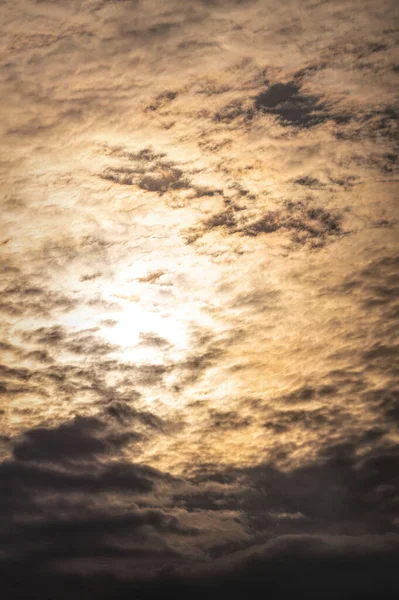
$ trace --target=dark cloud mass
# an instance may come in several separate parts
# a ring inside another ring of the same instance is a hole
[[[0,237],[0,594],[6,600],[142,600],[155,598],[195,598],[395,599],[399,596],[399,397],[398,98],[398,3],[393,0],[187,0],[53,0],[0,1],[2,134],[0,140],[1,213]]]

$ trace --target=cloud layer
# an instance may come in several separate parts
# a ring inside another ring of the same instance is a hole
[[[397,224],[398,132],[396,3],[391,0],[318,2],[226,0],[210,1],[97,0],[69,1],[18,0],[0,3],[3,125],[0,152],[2,199],[1,249],[0,436],[0,570],[8,598],[77,598],[216,597],[231,593],[333,598],[397,597],[396,565],[399,553],[398,352],[398,239]]]

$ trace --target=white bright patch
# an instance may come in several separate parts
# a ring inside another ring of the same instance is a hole
[[[111,343],[119,346],[124,358],[132,361],[158,363],[163,362],[163,356],[165,351],[170,349],[180,351],[186,349],[187,339],[186,325],[183,319],[179,319],[178,314],[165,316],[157,312],[144,309],[140,303],[127,300],[122,300],[118,298],[121,308],[120,314],[112,316],[118,321],[116,325],[103,327],[101,331],[101,336]],[[165,345],[145,343],[145,333],[165,340]]]

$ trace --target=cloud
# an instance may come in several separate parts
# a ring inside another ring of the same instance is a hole
[[[287,201],[282,210],[271,210],[264,213],[253,213],[245,208],[230,206],[221,212],[212,216],[204,221],[202,228],[190,229],[186,235],[187,242],[192,243],[196,241],[207,232],[217,228],[230,235],[235,234],[251,237],[256,237],[262,234],[270,234],[278,232],[290,233],[292,241],[297,244],[310,244],[312,248],[321,247],[334,236],[339,236],[345,234],[342,225],[342,215],[317,206],[312,206],[309,201],[301,201],[295,202]]]
[[[24,315],[30,313],[35,316],[49,314],[51,310],[70,311],[76,306],[76,300],[61,293],[48,290],[38,287],[29,287],[17,286],[8,288],[3,291],[3,299],[0,305],[0,311],[6,314],[13,316]]]
[[[212,410],[210,411],[211,425],[211,429],[228,429],[226,430],[235,429],[239,429],[247,427],[251,423],[251,419],[247,417],[243,418],[240,415],[233,411],[228,411],[224,412],[220,411]]]
[[[299,85],[293,81],[286,83],[277,83],[272,85],[263,93],[259,94],[255,100],[255,105],[256,109],[271,115],[276,115],[279,119],[282,125],[290,125],[307,128],[316,126],[330,119],[337,122],[342,123],[349,120],[350,116],[336,115],[329,113],[325,103],[319,97],[309,94],[303,93]]]
[[[112,448],[111,439],[116,446],[119,438],[110,438],[109,434],[102,439],[101,435],[104,425],[101,421],[95,418],[75,418],[71,424],[64,424],[54,429],[39,428],[31,430],[26,434],[23,440],[15,445],[13,453],[16,458],[26,461],[37,461],[64,462],[62,460],[89,459],[99,454],[107,453]]]
[[[285,472],[265,463],[252,467],[219,468],[213,472],[200,465],[196,476],[182,480],[143,465],[100,459],[104,449],[95,444],[99,436],[109,442],[109,427],[99,419],[78,419],[54,429],[29,431],[14,448],[14,457],[0,466],[0,476],[3,491],[0,510],[5,517],[2,528],[1,568],[8,571],[6,581],[13,580],[13,569],[22,568],[41,574],[31,580],[35,590],[44,582],[78,579],[84,585],[91,582],[92,567],[96,573],[102,560],[110,577],[110,593],[115,593],[120,584],[130,591],[138,585],[150,593],[159,585],[175,587],[180,594],[193,584],[203,592],[216,593],[237,585],[273,586],[277,592],[288,589],[275,568],[312,572],[316,564],[325,574],[335,571],[339,563],[337,590],[346,581],[348,569],[369,567],[372,579],[378,589],[387,584],[378,565],[382,559],[389,566],[399,550],[395,506],[397,459],[389,448],[369,451],[360,458],[356,444],[325,448],[314,462]],[[186,556],[183,550],[193,544],[210,558],[214,556],[211,566]],[[319,595],[324,580],[312,581],[307,576],[299,593]],[[213,521],[226,534],[209,545],[207,532]],[[234,537],[233,522],[245,524],[245,534]],[[358,575],[352,581],[355,594],[364,587]],[[236,422],[236,415],[211,415],[218,419]],[[395,589],[393,578],[386,590]]]
[[[340,2],[219,0],[215,1],[92,0],[70,1],[17,0],[0,4],[2,101],[5,134],[0,151],[0,175],[4,197],[2,212],[0,416],[0,576],[7,598],[110,598],[260,596],[319,598],[397,597],[398,519],[398,401],[397,370],[398,268],[396,187],[398,110],[393,0]]]

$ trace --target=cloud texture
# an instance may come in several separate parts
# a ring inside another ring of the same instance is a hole
[[[300,598],[395,598],[398,591],[399,521],[398,256],[398,8],[394,0],[280,1],[272,0],[165,1],[145,0],[17,0],[0,3],[2,112],[0,155],[1,198],[0,399],[0,575],[8,598],[81,598],[219,597],[237,592],[255,597],[288,594]]]

